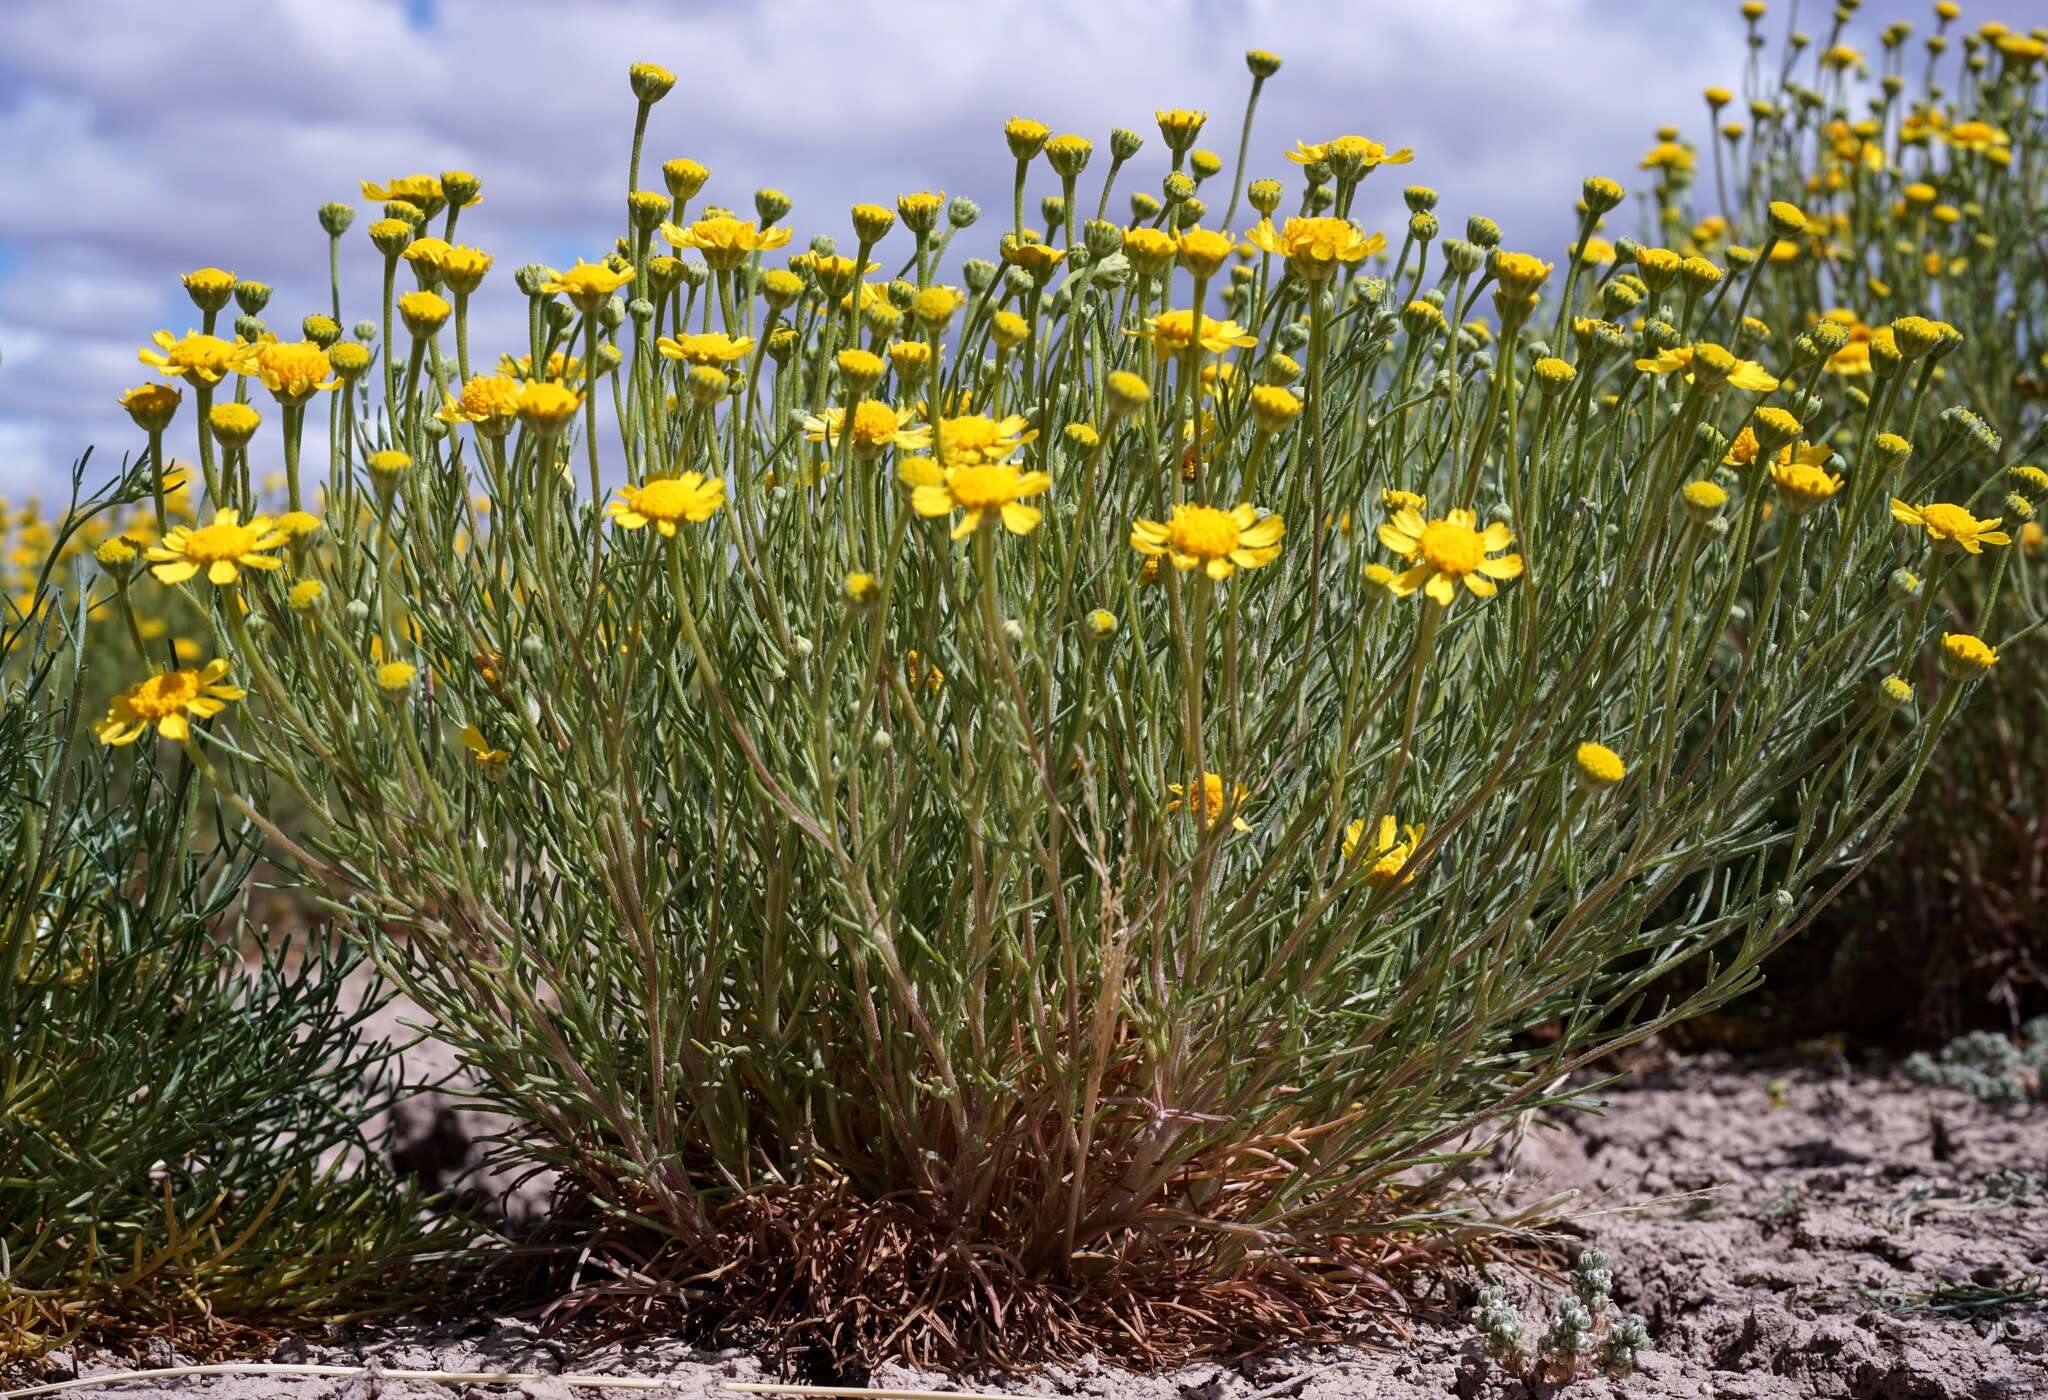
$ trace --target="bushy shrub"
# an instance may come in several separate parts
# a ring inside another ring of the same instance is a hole
[[[202,601],[229,673],[189,671],[190,706],[141,688],[115,701],[108,738],[172,737],[239,811],[247,804],[227,736],[296,794],[305,826],[271,832],[522,1126],[512,1151],[559,1171],[596,1218],[582,1288],[764,1323],[791,1349],[954,1363],[1091,1349],[1144,1360],[1328,1330],[1415,1264],[1488,1228],[1468,1169],[1513,1114],[1570,1099],[1567,1072],[1752,986],[1758,964],[1892,831],[1946,724],[1998,657],[1978,622],[1929,612],[1971,557],[1908,589],[1927,537],[1888,504],[1953,499],[1984,469],[1943,416],[1969,329],[1914,319],[1883,393],[1859,396],[1825,371],[1842,338],[1808,328],[1775,250],[1807,246],[1810,216],[1787,201],[1742,211],[1717,259],[1595,237],[1622,186],[1588,179],[1575,249],[1554,262],[1507,249],[1487,218],[1446,239],[1425,186],[1394,252],[1347,217],[1362,182],[1411,155],[1350,135],[1290,152],[1299,180],[1224,189],[1195,112],[1158,114],[1172,172],[1119,223],[1100,217],[1141,137],[1116,131],[1108,153],[1020,118],[1005,128],[1017,194],[1003,230],[960,261],[979,209],[926,191],[852,209],[852,235],[787,254],[789,200],[763,190],[751,220],[699,199],[707,172],[683,160],[625,199],[625,232],[599,262],[505,273],[455,235],[479,182],[461,171],[370,186],[382,303],[340,340],[340,285],[300,341],[212,334],[234,280],[210,268],[188,278],[204,329],[144,352],[190,393],[206,525],[157,540],[120,598],[170,586]],[[475,353],[468,308],[478,295],[524,297],[527,343]],[[310,405],[325,405],[334,460],[320,519],[298,466]],[[278,405],[282,433],[215,432],[234,376]],[[284,514],[250,490],[250,457],[283,447]],[[663,72],[637,67],[633,181]],[[145,427],[158,457],[182,399],[159,395]],[[1023,195],[1048,166],[1059,185],[1027,227]],[[1702,970],[1682,998],[1647,991],[1678,967]],[[1279,60],[1252,54],[1253,96]]]
[[[362,1131],[393,1085],[390,1046],[365,1040],[361,1023],[378,1001],[348,977],[360,959],[318,939],[276,940],[247,968],[237,947],[264,934],[248,917],[249,874],[258,850],[174,748],[113,748],[93,741],[86,636],[98,599],[64,588],[73,533],[110,502],[98,501],[53,528],[33,575],[0,618],[0,1364],[21,1359],[77,1332],[168,1331],[198,1347],[233,1336],[236,1323],[361,1313],[418,1295],[404,1258],[436,1243],[444,1231],[419,1224],[420,1200],[380,1167],[382,1146]]]
[[[1752,63],[1738,94],[1716,87],[1705,93],[1708,125],[1696,148],[1668,129],[1646,159],[1660,183],[1644,239],[1714,258],[1736,233],[1729,213],[1752,221],[1773,197],[1800,201],[1810,224],[1761,286],[1754,310],[1774,328],[1828,337],[1824,382],[1852,405],[1927,395],[1915,440],[1944,496],[1985,521],[1982,543],[1930,525],[1927,550],[1903,561],[1928,590],[1929,616],[1965,630],[1994,615],[2013,644],[2001,647],[2002,683],[1988,689],[1924,780],[1891,850],[1774,963],[1765,1005],[1791,1035],[1840,1028],[1875,1038],[1937,1044],[1969,1026],[2009,1030],[2048,1008],[2048,653],[2035,633],[2048,602],[2043,563],[2044,384],[2048,382],[2048,242],[2043,242],[2044,30],[2023,33],[1992,21],[1967,30],[1945,13],[1924,34],[1897,20],[1866,50],[1843,9],[1821,37],[1787,37],[1774,53],[1763,19],[1751,22]],[[1903,310],[1942,316],[1969,332],[1953,354],[1901,365],[1889,322]],[[1931,657],[1908,679],[1932,680]]]

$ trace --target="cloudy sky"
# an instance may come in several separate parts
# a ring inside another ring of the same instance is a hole
[[[681,84],[653,113],[642,184],[657,186],[660,160],[687,154],[714,171],[704,199],[745,207],[762,184],[790,193],[799,243],[816,231],[847,237],[847,206],[925,187],[981,199],[989,216],[971,234],[994,239],[1010,170],[999,127],[1014,112],[1105,142],[1111,126],[1126,125],[1150,138],[1119,189],[1154,187],[1164,167],[1152,109],[1188,105],[1214,114],[1202,143],[1234,158],[1250,46],[1278,51],[1286,67],[1267,87],[1252,145],[1250,175],[1291,173],[1281,156],[1293,141],[1354,133],[1417,150],[1415,164],[1374,177],[1360,221],[1398,236],[1402,184],[1436,185],[1447,232],[1475,211],[1495,217],[1512,245],[1549,253],[1566,241],[1580,178],[1598,172],[1640,185],[1635,163],[1660,121],[1701,125],[1700,88],[1738,79],[1745,51],[1734,0],[1145,0],[308,0],[31,0],[0,4],[0,454],[0,496],[58,491],[73,458],[90,445],[110,467],[139,443],[113,396],[148,377],[134,356],[151,332],[197,324],[177,274],[211,264],[275,285],[268,321],[285,334],[327,301],[321,202],[360,199],[358,181],[462,167],[483,177],[485,202],[462,217],[462,238],[498,255],[476,336],[480,354],[524,324],[509,270],[524,262],[601,256],[621,224],[633,103],[624,68],[644,58],[678,70]],[[344,322],[375,312],[378,260],[365,235],[370,209],[344,240]],[[1882,17],[1922,8],[1885,3],[1861,27],[1870,48]],[[1828,6],[1807,0],[1810,24],[1824,27]],[[1031,198],[1057,188],[1042,165]],[[1772,0],[1774,34],[1790,0]]]

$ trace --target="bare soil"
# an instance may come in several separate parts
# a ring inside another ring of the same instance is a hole
[[[1531,1125],[1503,1184],[1527,1201],[1576,1192],[1561,1254],[1595,1246],[1610,1254],[1618,1307],[1645,1316],[1656,1350],[1634,1376],[1526,1383],[1485,1360],[1466,1312],[1479,1279],[1459,1280],[1395,1331],[1370,1332],[1355,1346],[1285,1351],[1243,1363],[1145,1377],[1102,1366],[1050,1369],[1029,1379],[967,1383],[893,1369],[874,1375],[871,1385],[1127,1400],[1245,1400],[1456,1397],[1467,1400],[1705,1397],[1852,1397],[1856,1400],[1999,1400],[2048,1396],[2048,1105],[1987,1106],[1961,1093],[1917,1085],[1890,1066],[1704,1056],[1643,1068],[1606,1092],[1608,1112]],[[730,1396],[724,1382],[772,1379],[754,1352],[706,1352],[673,1340],[581,1350],[514,1318],[408,1319],[283,1341],[274,1359],[403,1369],[569,1371],[664,1378],[672,1396]],[[72,1396],[348,1397],[565,1396],[623,1392],[570,1391],[554,1380],[504,1386],[236,1377],[78,1390]],[[407,1116],[422,1167],[453,1169],[480,1123],[427,1102]],[[1501,1271],[1537,1327],[1559,1292],[1534,1271]],[[119,1368],[117,1359],[52,1356],[49,1379]]]

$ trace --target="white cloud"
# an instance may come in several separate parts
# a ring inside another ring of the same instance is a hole
[[[1438,186],[1447,230],[1475,211],[1495,217],[1515,245],[1551,250],[1565,240],[1580,179],[1591,172],[1627,177],[1654,124],[1692,114],[1698,87],[1737,72],[1744,52],[1732,5],[1615,6],[1595,0],[1485,0],[1103,4],[1077,0],[791,0],[684,8],[642,0],[565,7],[547,0],[442,0],[431,28],[410,27],[402,3],[94,0],[91,39],[82,36],[75,0],[15,0],[0,11],[0,150],[0,480],[56,485],[87,442],[119,456],[137,437],[111,399],[145,376],[133,353],[152,331],[195,324],[176,275],[210,263],[275,284],[268,320],[281,332],[326,303],[326,246],[313,210],[336,197],[361,205],[357,180],[460,166],[485,178],[485,203],[462,217],[465,236],[499,255],[476,334],[480,359],[523,322],[508,273],[521,262],[600,254],[620,225],[632,107],[623,68],[641,57],[669,64],[683,81],[653,113],[642,184],[666,157],[688,153],[714,168],[708,199],[746,206],[756,185],[774,184],[796,198],[795,228],[844,236],[848,204],[925,186],[977,197],[993,227],[1009,198],[1000,122],[1020,111],[1098,139],[1085,193],[1105,169],[1107,129],[1123,124],[1149,137],[1119,189],[1153,187],[1164,167],[1150,113],[1158,105],[1200,106],[1213,113],[1205,143],[1234,158],[1250,46],[1273,48],[1288,60],[1262,100],[1250,172],[1283,175],[1290,142],[1353,132],[1418,150],[1414,165],[1378,175],[1360,214],[1371,225],[1399,232],[1399,186],[1411,180]],[[364,212],[344,243],[345,321],[373,313],[378,270]],[[1056,188],[1037,171],[1031,200]]]

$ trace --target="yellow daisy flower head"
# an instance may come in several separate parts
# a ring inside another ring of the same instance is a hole
[[[128,413],[135,424],[146,432],[162,432],[169,426],[181,401],[181,393],[171,385],[154,383],[131,388],[119,396],[117,403]]]
[[[1894,497],[1891,502],[1892,518],[1901,524],[1923,527],[1936,553],[1980,553],[1983,545],[2005,546],[2011,543],[2010,536],[1997,529],[2003,518],[1978,519],[1964,506],[1940,502],[1916,506]]]
[[[182,275],[180,280],[194,304],[199,310],[217,312],[226,306],[231,297],[237,279],[233,273],[216,267],[207,267]]]
[[[858,404],[852,415],[851,442],[855,455],[864,460],[872,460],[891,447],[907,451],[925,451],[931,446],[932,434],[930,427],[916,424],[890,405],[879,400],[865,399]],[[807,441],[837,445],[846,419],[845,409],[828,407],[822,413],[804,419],[804,427]]]
[[[685,471],[673,477],[654,478],[618,489],[620,498],[608,505],[606,514],[625,529],[638,530],[652,524],[660,535],[673,539],[681,522],[701,523],[709,519],[726,502],[726,487],[721,478],[708,478],[698,471]]]
[[[1346,861],[1368,857],[1372,862],[1366,872],[1367,881],[1377,886],[1412,883],[1417,872],[1407,867],[1427,832],[1423,826],[1411,823],[1404,828],[1392,814],[1381,816],[1372,832],[1364,818],[1353,819],[1345,827],[1341,852]]]
[[[1285,155],[1289,161],[1299,165],[1326,164],[1339,178],[1355,181],[1381,165],[1404,165],[1414,159],[1413,149],[1405,147],[1389,152],[1382,144],[1357,135],[1346,135],[1313,145],[1298,141]]]
[[[978,465],[1004,461],[1038,436],[1035,430],[1027,431],[1028,420],[1021,415],[1011,415],[999,420],[986,415],[973,414],[939,418],[934,437],[939,461],[944,467]]]
[[[1288,218],[1277,232],[1270,219],[1262,220],[1245,234],[1249,242],[1260,250],[1287,258],[1290,268],[1306,282],[1327,281],[1341,266],[1354,264],[1386,247],[1384,234],[1365,235],[1349,219],[1329,217]]]
[[[1194,810],[1204,831],[1211,830],[1220,822],[1227,807],[1232,813],[1231,826],[1239,832],[1248,832],[1252,829],[1239,812],[1250,796],[1250,790],[1242,783],[1232,784],[1230,796],[1226,802],[1224,779],[1214,772],[1204,772],[1201,794],[1196,804],[1188,804],[1185,787],[1178,783],[1168,784],[1168,790],[1173,796],[1164,809],[1170,813],[1185,809]]]
[[[1488,599],[1497,593],[1496,580],[1509,580],[1521,576],[1525,564],[1519,553],[1490,557],[1513,543],[1513,532],[1499,521],[1480,529],[1474,511],[1455,508],[1439,519],[1426,520],[1416,508],[1405,507],[1379,527],[1378,536],[1384,546],[1411,561],[1411,567],[1396,576],[1390,590],[1403,598],[1419,589],[1440,606],[1450,606],[1460,582],[1475,596]]]
[[[1661,375],[1681,371],[1686,382],[1692,385],[1701,369],[1708,374],[1710,383],[1718,382],[1750,392],[1769,392],[1777,388],[1779,381],[1755,361],[1739,359],[1718,345],[1704,344],[1664,350],[1654,357],[1638,358],[1634,366],[1639,371]],[[1703,357],[1696,367],[1696,357]]]
[[[1828,471],[1824,465],[1834,454],[1824,445],[1807,444],[1795,449],[1788,447],[1772,464],[1771,475],[1780,499],[1792,515],[1805,515],[1825,504],[1844,486],[1844,478]]]
[[[161,544],[151,547],[147,553],[153,575],[165,585],[181,584],[204,571],[209,582],[219,587],[238,583],[241,569],[276,570],[283,562],[273,552],[287,542],[287,535],[276,529],[269,517],[259,515],[244,523],[238,509],[228,508],[217,511],[211,523],[197,528],[181,525],[172,528]]]
[[[1725,507],[1729,499],[1726,489],[1716,482],[1702,479],[1688,482],[1681,490],[1681,502],[1688,516],[1698,522],[1710,520]]]
[[[590,264],[578,259],[574,266],[557,278],[541,283],[541,293],[565,295],[578,310],[586,315],[595,315],[613,294],[633,280],[635,274],[632,268],[614,269],[602,263]]]
[[[208,424],[216,438],[229,447],[236,448],[245,447],[253,438],[261,423],[261,413],[251,405],[230,400],[212,406],[208,413]]]
[[[423,339],[433,336],[445,324],[452,313],[452,305],[436,293],[424,290],[415,290],[397,298],[397,308],[408,331],[416,338]]]
[[[1588,741],[1578,745],[1574,755],[1574,766],[1579,782],[1590,791],[1604,790],[1621,782],[1626,775],[1626,765],[1614,750],[1598,742]]]
[[[190,736],[190,717],[209,718],[223,711],[227,702],[244,698],[245,690],[222,682],[231,667],[224,658],[216,658],[202,669],[190,668],[159,673],[114,697],[96,735],[102,744],[120,746],[133,743],[153,725],[161,738],[179,743]]]
[[[1971,682],[1980,679],[1996,665],[1999,659],[1998,650],[1974,635],[1943,633],[1941,665],[1944,672],[1953,679]]]
[[[581,395],[559,383],[544,380],[525,383],[520,390],[518,412],[521,424],[542,438],[554,438],[570,424],[584,401]]]
[[[502,437],[514,428],[518,416],[521,385],[509,375],[475,375],[463,385],[459,398],[444,396],[444,405],[435,415],[440,421],[452,424],[465,422],[475,425],[478,431],[488,437]]]
[[[493,255],[468,246],[456,245],[445,249],[439,260],[440,271],[452,289],[464,296],[474,293],[493,264]]]
[[[899,469],[902,479],[912,488],[911,505],[918,514],[930,518],[947,516],[957,509],[963,513],[950,538],[959,540],[999,518],[1006,530],[1022,536],[1037,528],[1044,512],[1023,502],[1050,489],[1050,476],[1043,471],[1024,472],[999,457],[983,460],[971,454],[955,465],[943,465],[929,458],[907,458]],[[947,426],[963,420],[941,420],[939,438],[943,458]]]
[[[327,352],[312,341],[282,342],[273,337],[267,337],[256,345],[245,373],[253,372],[280,403],[290,407],[303,406],[316,392],[330,391],[338,387]]]
[[[381,185],[368,181],[361,182],[360,187],[363,199],[381,203],[400,199],[430,214],[446,201],[441,180],[430,175],[416,174],[395,178]]]
[[[1234,240],[1226,232],[1190,227],[1181,232],[1178,241],[1178,251],[1181,264],[1197,279],[1205,279],[1213,276],[1229,257],[1235,246]]]
[[[1146,322],[1160,359],[1170,358],[1197,348],[1196,312],[1192,310],[1168,310],[1152,317]],[[1199,329],[1199,351],[1210,354],[1222,354],[1232,349],[1257,345],[1257,338],[1233,320],[1203,315]]]
[[[295,548],[301,548],[323,528],[323,522],[318,516],[303,510],[293,510],[278,516],[274,523],[275,529],[284,536],[287,542]]]
[[[1230,509],[1183,503],[1175,505],[1166,523],[1140,519],[1134,522],[1129,542],[1136,551],[1151,558],[1167,558],[1178,570],[1189,571],[1201,567],[1209,578],[1220,581],[1228,578],[1239,568],[1262,568],[1279,556],[1285,532],[1285,519],[1275,514],[1261,518],[1256,507],[1246,502]]]
[[[661,356],[695,365],[725,366],[745,358],[755,344],[754,339],[748,336],[734,337],[723,332],[707,332],[673,337],[661,337],[655,344]]]
[[[324,583],[317,579],[303,579],[293,585],[288,594],[288,603],[295,611],[308,612],[319,605],[326,591]]]
[[[204,385],[216,384],[229,373],[241,371],[252,348],[207,334],[189,333],[181,338],[173,338],[168,331],[159,331],[151,338],[155,349],[145,348],[138,351],[138,361],[159,370],[168,377],[185,378]]]
[[[1171,151],[1184,152],[1194,145],[1207,118],[1206,111],[1187,109],[1157,109],[1155,115],[1163,139]]]
[[[378,665],[374,672],[374,678],[380,690],[386,697],[395,698],[401,696],[410,690],[418,674],[417,667],[412,663],[400,660],[391,660]]]
[[[706,265],[713,270],[731,270],[739,267],[752,255],[786,246],[792,238],[792,231],[786,227],[758,228],[754,222],[740,220],[729,214],[721,213],[698,218],[687,227],[665,222],[661,227],[662,236],[678,249],[695,249],[702,255]]]

